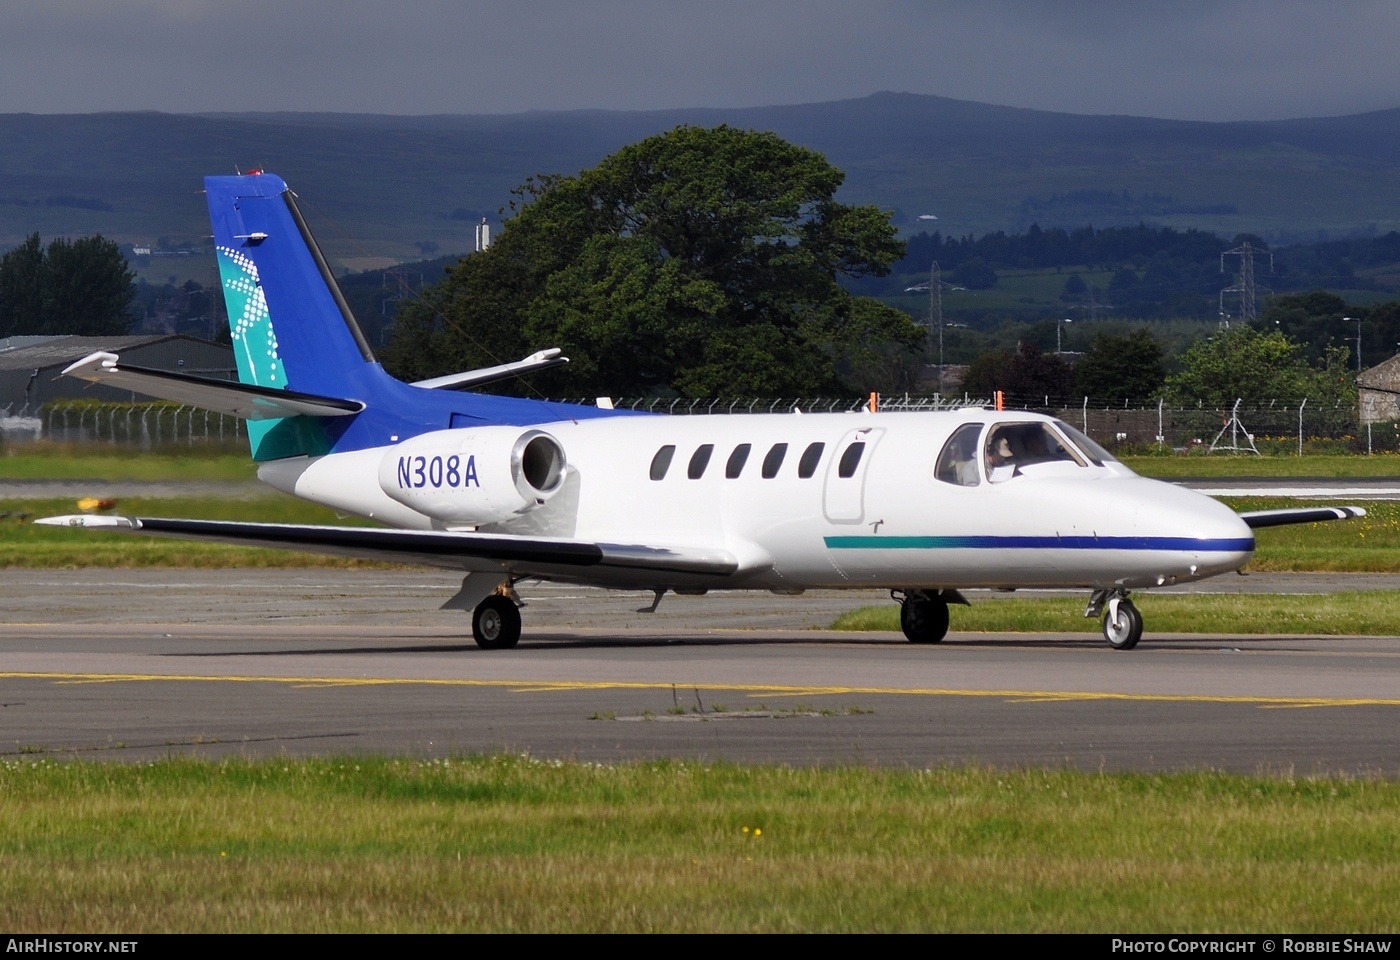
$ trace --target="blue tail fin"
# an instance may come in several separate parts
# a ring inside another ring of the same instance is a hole
[[[274,174],[206,177],[205,186],[240,381],[245,384],[360,402],[366,409],[350,417],[299,416],[248,422],[253,457],[262,460],[384,446],[430,430],[486,424],[525,424],[610,415],[611,411],[415,387],[393,379],[380,366],[344,299],[286,184]]]
[[[339,397],[358,380],[361,393],[366,385],[363,367],[379,371],[371,350],[338,289],[283,180],[270,174],[205,178],[206,191],[239,379],[245,384]],[[334,445],[326,423],[316,418],[298,417],[248,422],[252,453],[257,460],[329,452]],[[276,304],[276,325],[269,308]],[[351,374],[361,367],[361,377]]]

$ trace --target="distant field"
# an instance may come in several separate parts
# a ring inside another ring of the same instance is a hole
[[[112,481],[173,481],[230,482],[256,479],[256,466],[247,453],[245,445],[241,451],[195,448],[187,452],[146,452],[117,448],[104,444],[74,444],[70,445],[24,444],[0,449],[0,480],[79,480],[98,479]]]
[[[152,537],[113,531],[80,530],[36,525],[27,521],[40,517],[78,513],[77,504],[70,500],[0,500],[0,567],[57,568],[161,566],[211,568],[264,567],[336,567],[377,566],[370,562],[306,553]],[[265,522],[365,525],[365,521],[337,515],[333,510],[275,493],[265,498],[231,500],[219,497],[195,497],[168,499],[132,498],[121,500],[113,512],[117,514]]]
[[[1112,775],[1051,771],[749,767],[677,760],[605,765],[505,756],[419,760],[378,758],[201,762],[175,759],[140,765],[63,761],[20,753],[0,764],[0,927],[54,932],[801,932],[1032,931],[1387,933],[1393,930],[1400,872],[1393,853],[1400,784],[1338,777],[1240,777],[1211,773]]]
[[[98,479],[117,481],[230,482],[256,479],[256,468],[242,444],[224,449],[210,447],[176,451],[135,451],[102,444],[22,444],[0,449],[0,480],[53,480]],[[1302,457],[1291,454],[1264,455],[1206,454],[1177,455],[1169,451],[1162,454],[1125,454],[1120,459],[1143,476],[1171,479],[1187,477],[1400,477],[1400,454],[1353,455],[1309,453]]]
[[[1400,636],[1400,606],[1393,591],[1372,591],[1314,595],[1231,594],[1178,595],[1139,591],[1133,596],[1145,619],[1145,635],[1207,634],[1256,635],[1260,633],[1319,636]],[[970,607],[955,606],[951,614],[951,630],[979,633],[1023,632],[1100,634],[1100,619],[1082,616],[1088,591],[1081,597],[1016,597],[974,600]],[[832,630],[899,631],[899,608],[891,603],[852,610],[832,623]]]
[[[0,500],[0,567],[171,566],[315,566],[359,563],[307,554],[33,526],[23,520],[78,511],[75,500]],[[201,456],[178,454],[135,454],[104,447],[30,448],[0,456],[0,479],[25,481],[98,479],[146,482],[248,482],[256,476],[252,462],[243,455],[219,452]],[[1251,568],[1263,571],[1337,571],[1400,572],[1400,503],[1374,502],[1364,520],[1263,530],[1258,537],[1260,548]],[[1315,455],[1306,457],[1170,456],[1127,457],[1124,461],[1144,475],[1160,477],[1247,477],[1251,476],[1372,477],[1400,475],[1400,455],[1357,456]],[[113,512],[124,514],[274,522],[340,524],[361,522],[268,489],[266,497],[232,498],[206,495],[160,499],[135,497],[121,500]],[[1294,501],[1232,498],[1226,501],[1239,510],[1295,505]]]
[[[1360,478],[1393,477],[1400,481],[1400,454],[1351,455],[1347,454],[1268,455],[1196,454],[1185,456],[1168,453],[1164,455],[1126,455],[1121,458],[1126,465],[1143,476],[1165,479],[1198,478],[1309,477],[1332,479],[1349,477]]]

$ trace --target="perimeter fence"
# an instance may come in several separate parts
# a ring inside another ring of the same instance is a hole
[[[1047,397],[1006,397],[1006,408],[1045,412],[1072,424],[1109,449],[1256,449],[1262,452],[1400,452],[1400,422],[1359,424],[1356,406],[1305,400],[1244,401],[1225,409],[1202,406],[1174,406],[1161,401],[1105,405],[1084,397],[1076,404]],[[110,403],[79,400],[52,401],[37,409],[0,409],[0,437],[8,441],[45,440],[60,443],[103,443],[143,450],[213,444],[238,444],[247,439],[246,425],[240,419],[170,402]],[[613,408],[671,415],[736,415],[778,413],[824,414],[868,411],[872,399],[864,397],[718,398],[714,399],[644,398],[614,400]],[[970,396],[877,396],[878,410],[926,412],[973,407],[992,407],[990,400]],[[576,398],[557,401],[593,406],[598,400]]]
[[[65,400],[49,402],[33,411],[27,408],[0,411],[0,430],[7,440],[42,440],[58,443],[101,443],[143,450],[241,442],[247,438],[246,426],[240,418],[219,414],[196,407],[169,402],[130,403]]]
[[[1095,402],[1092,398],[1067,398],[1004,396],[1005,408],[1046,413],[1069,422],[1109,449],[1170,447],[1182,451],[1215,448],[1257,449],[1262,452],[1334,451],[1375,452],[1400,450],[1400,424],[1393,422],[1360,425],[1355,404],[1326,403],[1311,399],[1271,399],[1253,402],[1241,401],[1226,408],[1169,405],[1164,401]],[[819,397],[690,399],[650,398],[613,400],[614,408],[675,415],[718,414],[859,412],[870,408],[870,397],[823,398]],[[874,398],[879,411],[930,411],[994,406],[989,398],[904,394]],[[594,404],[594,400],[574,399],[560,402]]]

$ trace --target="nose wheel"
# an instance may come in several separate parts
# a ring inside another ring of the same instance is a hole
[[[1129,598],[1128,590],[1121,588],[1100,588],[1094,590],[1084,613],[1085,618],[1102,615],[1102,632],[1111,647],[1118,650],[1129,650],[1135,647],[1141,638],[1143,627],[1143,617]]]
[[[1143,617],[1131,600],[1124,596],[1114,596],[1108,600],[1103,616],[1102,625],[1103,635],[1111,647],[1118,650],[1129,650],[1135,647],[1141,638],[1143,627]]]

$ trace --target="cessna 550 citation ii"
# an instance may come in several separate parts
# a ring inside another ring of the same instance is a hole
[[[274,175],[207,177],[206,191],[239,376],[237,383],[128,366],[112,353],[96,353],[68,367],[65,374],[245,418],[260,479],[280,490],[386,525],[372,528],[105,516],[54,517],[40,522],[391,560],[465,572],[461,589],[444,606],[472,610],[474,639],[483,648],[512,648],[522,632],[514,585],[527,579],[649,591],[697,594],[720,589],[762,589],[785,595],[816,588],[887,588],[900,604],[903,632],[916,644],[943,640],[961,588],[1084,588],[1091,593],[1085,616],[1103,615],[1103,636],[1118,650],[1135,647],[1144,627],[1129,591],[1191,581],[1241,569],[1254,555],[1254,527],[1362,516],[1351,506],[1238,514],[1208,496],[1135,475],[1080,431],[1049,416],[977,409],[944,412],[667,416],[476,394],[461,389],[563,361],[553,350],[510,364],[409,384],[393,379],[376,361],[285,183]]]

